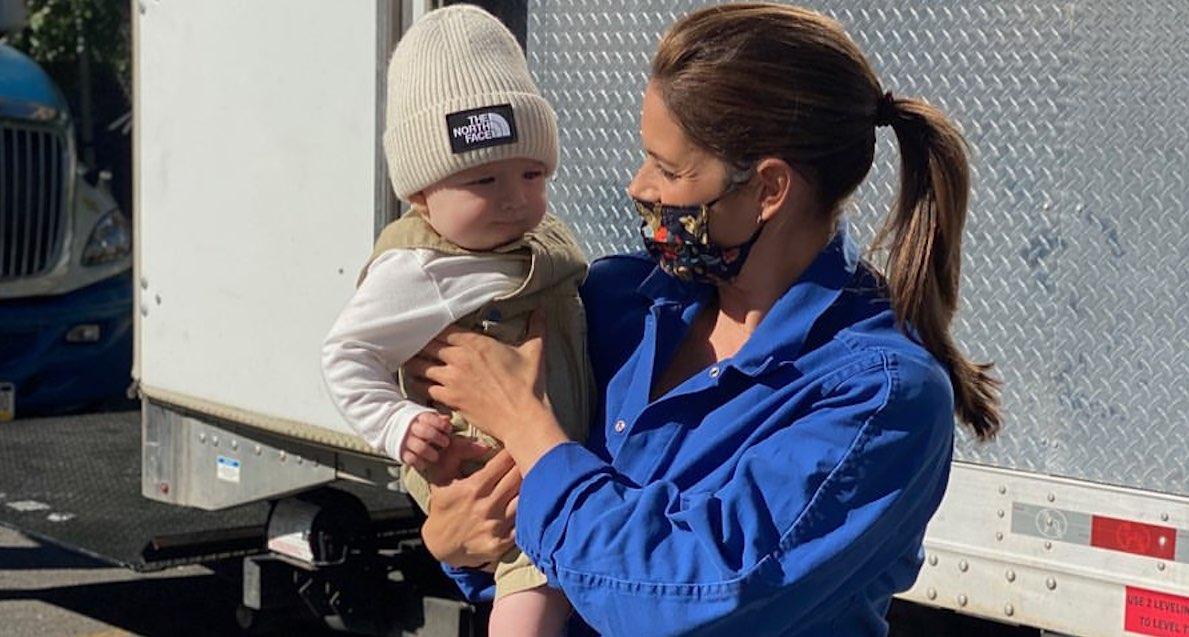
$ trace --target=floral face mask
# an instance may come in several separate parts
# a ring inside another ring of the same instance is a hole
[[[738,275],[762,229],[761,224],[743,244],[731,247],[723,247],[711,242],[709,235],[710,208],[746,181],[731,184],[718,198],[700,205],[674,206],[632,198],[637,212],[642,218],[640,233],[646,250],[666,273],[681,280],[708,283],[731,280]]]

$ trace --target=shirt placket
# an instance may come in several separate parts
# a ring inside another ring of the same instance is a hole
[[[683,398],[710,389],[716,385],[724,369],[721,363],[700,372],[655,401],[648,401],[653,381],[661,371],[658,366],[667,363],[671,356],[663,356],[676,348],[683,337],[699,308],[696,304],[687,306],[673,303],[658,303],[652,307],[646,321],[644,342],[647,346],[645,356],[636,367],[629,390],[630,400],[624,403],[617,414],[609,414],[607,434],[610,450],[616,467],[630,476],[642,480],[655,471],[655,465],[664,460],[666,449],[683,422],[693,422],[700,417],[696,414],[685,414],[679,401]],[[671,334],[675,342],[662,342],[658,335]]]

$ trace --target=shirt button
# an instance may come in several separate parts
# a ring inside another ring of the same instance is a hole
[[[711,367],[709,371],[709,376],[712,378],[717,378],[720,373],[720,367],[716,365]]]
[[[623,419],[615,421],[614,428],[617,433],[622,433],[626,427],[626,423]]]

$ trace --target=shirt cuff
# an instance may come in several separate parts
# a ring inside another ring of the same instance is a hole
[[[553,571],[552,556],[544,554],[550,529],[563,529],[569,525],[557,518],[568,509],[567,502],[572,499],[575,488],[595,474],[608,471],[608,464],[578,442],[567,442],[554,447],[537,461],[522,481],[516,521],[516,536],[518,545],[547,576],[552,583],[556,581]]]
[[[489,573],[479,570],[453,567],[441,562],[442,571],[453,580],[467,600],[473,602],[490,602],[494,600],[495,594],[495,585],[493,576]]]

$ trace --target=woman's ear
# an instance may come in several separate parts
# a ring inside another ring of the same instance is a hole
[[[765,222],[771,219],[792,201],[799,200],[811,186],[798,170],[782,159],[769,157],[761,160],[756,164],[756,176],[760,208],[760,220]]]

